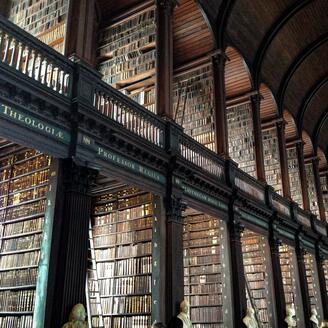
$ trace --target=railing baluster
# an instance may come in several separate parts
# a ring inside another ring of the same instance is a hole
[[[8,54],[10,41],[9,38],[8,34],[6,34],[4,38],[5,44],[3,56],[2,60],[3,62],[7,62],[7,58]]]
[[[21,66],[22,60],[23,47],[21,42],[19,42],[18,45],[18,52],[16,64],[16,69],[19,70],[20,70]]]

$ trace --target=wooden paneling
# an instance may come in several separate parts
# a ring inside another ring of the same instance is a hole
[[[276,117],[278,114],[276,102],[271,91],[270,90],[265,84],[261,84],[260,89],[260,94],[262,98],[261,101],[260,110],[261,120],[268,120],[268,119]]]
[[[285,129],[285,133],[286,141],[289,141],[297,138],[297,130],[294,118],[292,116],[286,109],[283,113],[283,116],[284,120],[286,123]]]
[[[304,158],[310,157],[313,156],[313,147],[312,142],[308,134],[303,130],[302,133],[302,140],[304,143]]]
[[[211,32],[199,8],[196,4],[194,0],[182,0],[179,5],[174,11],[173,32],[174,62],[175,67],[188,62],[210,52],[214,49],[214,44]]]
[[[228,98],[242,94],[251,91],[252,87],[251,81],[248,69],[245,62],[241,56],[234,48],[228,47],[226,50],[226,54],[228,58],[226,62],[225,71],[225,75],[226,97]]]

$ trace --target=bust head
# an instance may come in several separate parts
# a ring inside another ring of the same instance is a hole
[[[80,304],[76,304],[72,309],[70,313],[69,320],[70,322],[75,321],[85,321],[86,317],[86,312],[83,304],[79,303]]]
[[[250,307],[247,307],[246,312],[246,316],[250,317],[254,317],[254,313],[255,313],[254,309]]]
[[[286,313],[287,317],[291,317],[295,316],[295,309],[293,305],[288,305],[286,308]]]
[[[186,314],[188,313],[189,309],[189,303],[185,300],[183,300],[180,304],[180,312],[182,312]]]

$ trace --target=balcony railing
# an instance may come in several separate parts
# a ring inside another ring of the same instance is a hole
[[[161,118],[150,112],[136,102],[116,90],[105,82],[99,81],[96,87],[93,104],[95,108],[108,117],[117,122],[130,131],[142,138],[161,148],[164,148],[165,121],[161,119]]]
[[[193,139],[189,136],[182,133],[180,141],[180,153],[183,158],[213,175],[220,179],[224,179],[224,161],[216,154],[204,146],[200,144]]]
[[[61,95],[66,96],[71,96],[71,91],[73,65],[69,60],[60,54],[7,20],[0,14],[0,63],[10,67]]]

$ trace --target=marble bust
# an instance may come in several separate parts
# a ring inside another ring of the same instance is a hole
[[[258,324],[254,314],[255,314],[255,312],[253,308],[249,307],[246,310],[246,315],[243,319],[243,322],[247,328],[258,328]]]
[[[83,304],[76,304],[72,309],[69,316],[69,322],[65,323],[62,328],[87,328],[87,322],[85,321],[86,317],[86,311]]]
[[[180,312],[177,317],[178,318],[183,322],[183,328],[192,328],[192,324],[189,315],[189,305],[187,301],[185,300],[183,300],[180,304]]]
[[[320,328],[328,328],[328,321],[323,321],[320,326]]]
[[[319,321],[317,317],[317,313],[316,309],[313,308],[311,311],[311,315],[310,320],[313,328],[319,328]]]
[[[297,325],[297,323],[295,319],[294,320],[295,314],[295,310],[293,305],[291,306],[287,306],[286,309],[286,315],[285,322],[287,323],[288,327],[289,328],[296,327]]]

